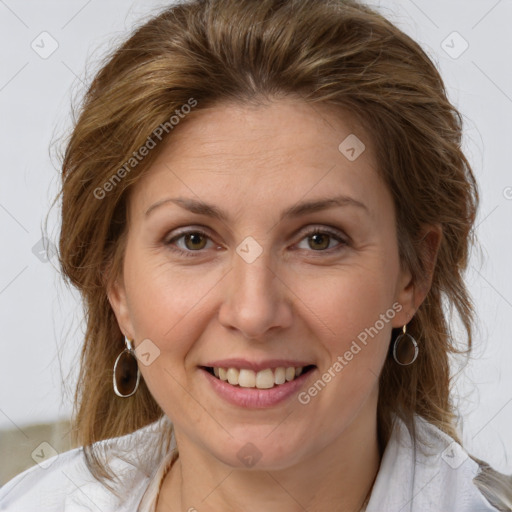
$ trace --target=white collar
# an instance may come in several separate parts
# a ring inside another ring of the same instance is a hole
[[[458,443],[438,428],[416,414],[415,419],[417,441],[413,443],[405,423],[395,416],[395,423],[392,435],[385,449],[367,508],[365,512],[415,512],[419,511],[484,512],[497,510],[483,496],[473,481],[479,470],[479,466]]]
[[[107,512],[154,512],[161,483],[167,467],[172,461],[176,446],[174,435],[169,436],[172,424],[165,414],[161,419],[127,435],[98,442],[96,448],[104,453],[113,472],[116,476],[118,498],[93,477],[86,465],[82,447],[55,456],[47,469],[35,466],[20,474],[0,489],[0,509],[13,511],[38,509],[59,512],[84,512],[93,508]],[[384,452],[366,512],[489,512],[498,510],[489,504],[473,481],[479,470],[478,464],[456,443],[447,435],[421,417],[415,416],[416,441],[412,442],[407,427],[396,416],[393,430]]]

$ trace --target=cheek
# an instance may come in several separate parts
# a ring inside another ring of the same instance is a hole
[[[125,260],[126,289],[129,300],[128,304],[136,335],[153,339],[160,344],[164,344],[165,340],[173,339],[175,333],[179,333],[185,326],[189,329],[200,325],[202,305],[206,296],[219,280],[220,272],[202,272],[192,266],[178,268],[166,261],[165,255],[156,257],[149,252],[135,251]]]
[[[315,325],[313,334],[321,346],[323,354],[317,379],[299,395],[299,401],[309,410],[329,409],[327,413],[334,431],[347,424],[367,401],[368,397],[378,389],[378,378],[387,355],[392,326],[392,320],[401,307],[393,302],[393,295],[389,286],[378,280],[379,276],[367,270],[361,273],[339,273],[337,278],[332,278],[316,284],[324,291],[315,301],[311,300],[303,310],[309,310],[308,316]]]
[[[195,411],[194,404],[186,390],[190,388],[184,363],[195,341],[200,338],[206,327],[206,320],[204,312],[205,297],[219,279],[207,272],[201,273],[191,267],[178,269],[170,265],[163,257],[157,257],[149,252],[139,251],[134,247],[125,260],[124,270],[129,312],[133,327],[137,345],[148,339],[156,346],[154,350],[157,355],[147,366],[140,357],[139,369],[152,395],[173,421],[177,414],[183,418],[190,416],[192,422],[200,419],[200,411]]]
[[[392,320],[402,307],[395,300],[395,281],[398,265],[391,257],[386,260],[376,256],[358,264],[338,269],[314,280],[303,280],[296,294],[302,298],[310,297],[302,301],[305,307],[303,313],[314,322],[316,334],[327,354],[327,358],[324,364],[328,369],[341,355],[344,374],[358,381],[370,372],[378,374],[386,356],[392,328]]]
[[[226,269],[213,267],[209,270],[199,270],[192,265],[188,267],[172,265],[161,254],[157,257],[149,252],[137,251],[135,247],[125,262],[125,283],[129,304],[129,311],[137,344],[146,339],[155,344],[158,357],[147,366],[139,365],[142,375],[152,394],[159,404],[175,404],[166,408],[167,412],[178,410],[183,411],[180,404],[188,403],[191,398],[183,391],[191,386],[189,371],[188,357],[194,347],[208,329],[213,309],[210,299],[215,293],[216,286],[221,282]]]

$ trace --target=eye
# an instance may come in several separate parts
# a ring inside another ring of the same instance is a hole
[[[198,229],[184,231],[165,241],[166,246],[173,251],[183,255],[192,257],[197,256],[193,253],[199,253],[204,249],[210,248],[214,245],[209,235],[205,232]],[[332,248],[332,241],[335,240],[339,243],[335,247],[336,251],[348,245],[347,241],[341,233],[324,228],[316,228],[304,234],[302,240],[311,239],[307,246],[315,252],[328,252],[327,250]],[[305,249],[298,244],[299,249]],[[208,241],[212,244],[208,247]]]
[[[192,252],[200,252],[201,250],[206,248],[206,241],[211,240],[208,234],[200,230],[196,229],[179,233],[172,238],[165,241],[165,244],[172,250],[188,256],[193,256]]]
[[[326,252],[326,249],[332,248],[331,243],[333,239],[339,242],[336,247],[339,248],[348,245],[347,240],[344,239],[342,235],[336,232],[326,229],[315,228],[315,229],[305,234],[303,239],[309,239],[308,246],[311,250],[312,248],[314,252]],[[302,249],[304,248],[298,247]]]

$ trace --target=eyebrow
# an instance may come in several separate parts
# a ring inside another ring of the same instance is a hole
[[[340,207],[353,206],[361,209],[369,213],[368,207],[360,201],[345,195],[340,195],[330,198],[323,198],[299,203],[290,207],[282,212],[280,220],[297,217],[323,210],[335,207]],[[163,199],[155,203],[148,208],[145,213],[146,218],[156,209],[165,204],[172,203],[177,205],[193,213],[211,217],[219,220],[225,222],[229,220],[229,215],[218,207],[199,200],[188,198],[179,197]]]

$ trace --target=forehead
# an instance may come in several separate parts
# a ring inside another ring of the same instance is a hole
[[[205,195],[218,201],[236,203],[239,209],[247,207],[253,202],[262,201],[267,208],[309,195],[323,197],[335,193],[359,196],[369,192],[374,195],[385,187],[378,173],[370,138],[356,117],[339,107],[308,103],[297,99],[287,98],[256,106],[236,103],[221,103],[203,110],[199,109],[183,121],[168,138],[158,157],[137,185],[133,195],[136,202],[141,208],[149,202],[164,199],[167,192],[205,199]]]
[[[168,140],[166,149],[169,154],[178,146],[180,151],[188,148],[187,157],[206,158],[213,159],[217,156],[226,159],[246,161],[249,156],[257,162],[287,157],[291,160],[306,156],[309,164],[320,157],[320,153],[326,149],[337,150],[340,143],[351,135],[358,135],[358,139],[364,139],[366,147],[372,144],[355,116],[341,107],[310,103],[294,98],[284,98],[259,105],[235,103],[219,103],[209,108],[197,110],[183,122]],[[230,149],[229,153],[217,153],[225,147]],[[333,155],[339,156],[336,152],[329,152],[325,156]]]

